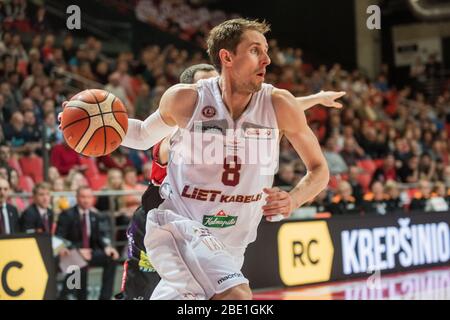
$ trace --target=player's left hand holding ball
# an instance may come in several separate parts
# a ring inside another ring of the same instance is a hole
[[[265,216],[267,221],[274,222],[279,221],[285,218],[288,218],[294,209],[296,208],[294,200],[290,194],[286,191],[282,190],[276,186],[272,188],[264,188],[263,190],[267,195],[266,200],[266,204],[262,207],[263,211],[263,215]]]

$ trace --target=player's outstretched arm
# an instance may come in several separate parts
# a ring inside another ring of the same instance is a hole
[[[315,94],[303,97],[295,97],[297,104],[304,111],[305,111],[314,106],[319,104],[327,107],[342,108],[342,104],[334,100],[336,100],[340,98],[347,93],[343,91],[338,92],[332,91],[321,91]]]
[[[189,119],[192,114],[197,98],[197,92],[194,85],[179,84],[169,88],[163,95],[159,107],[156,111],[143,121],[136,119],[128,119],[128,128],[127,133],[121,145],[127,147],[140,150],[147,150],[167,136],[174,132],[177,127],[183,127],[186,122],[185,119]]]
[[[289,192],[283,191],[276,187],[263,190],[267,195],[266,204],[263,208],[263,212],[265,216],[276,216],[281,213],[285,218],[289,216],[293,210],[312,200],[316,196],[328,185],[329,177],[329,170],[318,140],[308,125],[303,110],[299,110],[294,97],[287,91],[274,88],[272,95],[272,99],[276,113],[279,127],[282,132],[288,139],[306,166],[307,173],[295,187]]]

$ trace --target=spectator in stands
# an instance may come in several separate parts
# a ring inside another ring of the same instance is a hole
[[[6,104],[4,95],[0,93],[0,123],[3,127],[3,124],[7,123],[11,117],[12,111]],[[2,134],[3,136],[3,131]]]
[[[422,154],[421,154],[419,163],[418,168],[418,179],[421,180],[435,181],[437,180],[436,169],[436,162],[432,159],[430,154],[428,153],[424,153]]]
[[[9,172],[9,179],[10,189],[12,193],[21,193],[25,192],[20,185],[19,176],[18,172],[13,168],[11,168]],[[21,212],[26,208],[27,204],[27,200],[21,197],[13,197],[10,199],[10,203],[14,206]]]
[[[285,163],[281,165],[279,170],[274,179],[274,186],[292,186],[294,182],[296,177],[295,176],[294,165],[291,163]]]
[[[56,216],[58,216],[61,212],[70,208],[70,205],[69,198],[65,196],[59,195],[53,195],[52,198],[52,207]],[[52,192],[60,192],[69,191],[66,187],[65,181],[62,177],[58,177],[53,180],[52,181]]]
[[[122,101],[127,108],[128,111],[128,109],[133,107],[130,100],[129,100],[127,95],[126,90],[121,84],[120,81],[121,77],[119,73],[118,72],[114,72],[109,76],[108,80],[108,84],[107,84],[104,89],[110,92]]]
[[[149,186],[152,182],[150,179],[152,170],[152,161],[147,161],[142,167],[142,177],[140,181],[138,182],[145,186]]]
[[[376,180],[371,186],[371,191],[365,194],[363,200],[363,210],[366,215],[374,214],[379,215],[385,215],[389,213],[389,199],[388,195],[386,195],[384,191],[384,187],[382,183]]]
[[[341,174],[348,171],[348,167],[341,155],[336,151],[336,143],[335,138],[330,138],[328,139],[327,139],[325,147],[323,152],[325,157],[327,161],[328,166],[332,175]]]
[[[360,214],[360,208],[352,194],[352,188],[350,184],[346,181],[341,181],[338,186],[336,194],[332,199],[328,210],[331,214],[335,215],[352,214]]]
[[[384,138],[380,140],[381,135],[375,128],[370,126],[367,124],[363,126],[362,135],[360,139],[359,144],[368,156],[369,155],[372,159],[377,159],[381,158],[385,155],[387,148],[387,143]]]
[[[71,169],[69,173],[66,178],[66,182],[70,191],[75,191],[79,188],[81,187],[88,186],[89,185],[86,176],[79,171],[75,169]]]
[[[108,63],[105,61],[99,61],[96,66],[93,72],[94,72],[95,76],[97,81],[103,85],[105,85],[108,83],[109,67]]]
[[[142,83],[139,89],[138,94],[136,98],[135,105],[136,118],[143,120],[151,113],[155,111],[156,110],[149,110],[149,106],[153,105],[152,104],[152,97],[150,93],[150,87],[147,83]]]
[[[342,151],[341,152],[342,157],[347,165],[348,166],[353,166],[357,164],[357,162],[365,157],[365,153],[363,149],[359,146],[354,138],[348,138],[344,140],[344,146]]]
[[[50,162],[52,166],[56,167],[61,175],[66,176],[69,172],[69,171],[73,169],[78,170],[84,170],[87,168],[81,164],[80,155],[66,144],[65,139],[61,143],[57,144],[52,148],[50,158]]]
[[[55,112],[53,111],[49,111],[45,113],[44,118],[44,123],[45,125],[47,142],[51,144],[52,146],[56,144],[61,143],[64,139],[62,133],[62,131],[58,129],[58,124],[56,123],[56,119]]]
[[[410,204],[410,211],[415,211],[424,212],[427,206],[428,200],[432,198],[434,195],[432,192],[432,187],[430,182],[426,180],[420,180],[419,183],[419,190],[415,192],[412,200]]]
[[[330,203],[329,200],[329,193],[328,189],[324,189],[323,191],[318,194],[314,200],[308,207],[314,207],[316,211],[316,213],[321,213],[326,212],[329,208]]]
[[[64,37],[62,45],[63,55],[64,59],[66,63],[69,63],[70,59],[76,55],[76,49],[74,46],[74,42],[73,37],[71,33],[67,33]]]
[[[7,203],[11,191],[8,181],[2,177],[0,177],[0,206],[1,210],[0,215],[0,235],[6,235],[19,233],[20,231],[19,217],[17,209],[14,206]]]
[[[57,168],[53,166],[50,166],[48,169],[48,174],[49,182],[51,183],[60,177],[60,176],[59,172]]]
[[[104,173],[110,171],[108,170],[114,168],[122,170],[126,168],[127,167],[132,167],[133,163],[127,158],[126,153],[122,147],[120,147],[117,149],[112,153],[108,155],[100,157],[97,158],[97,164],[100,171]]]
[[[90,266],[101,266],[103,269],[102,282],[102,286],[99,299],[104,300],[110,300],[113,290],[116,266],[115,262],[119,257],[118,253],[113,247],[109,245],[109,240],[104,237],[104,233],[100,227],[98,214],[93,209],[94,196],[92,190],[88,187],[81,187],[76,191],[77,205],[61,213],[57,224],[56,235],[71,241],[73,247],[77,249]],[[81,289],[77,290],[77,299],[82,300],[87,300],[87,285],[88,281],[87,276],[88,267],[81,268]],[[60,296],[63,300],[67,297],[68,289],[65,284]],[[62,250],[61,255],[69,254],[66,250]]]
[[[11,168],[10,167],[6,167],[0,166],[0,177],[7,180],[8,181],[9,181],[10,173]]]
[[[120,86],[124,88],[126,93],[127,97],[133,97],[135,96],[135,92],[133,91],[132,84],[132,78],[129,73],[129,66],[127,61],[123,59],[122,60],[118,59],[118,61],[116,71],[118,73],[119,77],[119,82]]]
[[[5,140],[11,143],[12,150],[19,153],[30,152],[34,150],[34,145],[29,143],[29,135],[25,127],[23,114],[19,111],[16,111],[12,114],[10,123],[5,123],[3,127],[3,131]]]
[[[138,183],[137,170],[133,167],[126,167],[124,170],[124,190],[134,191],[143,193],[146,189],[146,187]],[[135,210],[141,203],[141,193],[136,195],[127,195],[124,199],[124,203],[126,210],[130,217]]]
[[[450,186],[450,165],[449,165],[445,167],[443,171],[443,175],[442,180],[445,184],[446,186]]]
[[[33,30],[38,33],[43,33],[49,31],[50,29],[49,25],[46,18],[46,10],[44,6],[40,6],[37,10],[34,19],[31,20]]]
[[[397,179],[397,174],[396,161],[393,154],[389,154],[384,158],[383,163],[383,165],[375,170],[375,171],[372,178],[372,183],[376,181],[379,181],[383,183],[387,182],[388,180],[392,180],[396,181]]]
[[[349,168],[349,172],[348,181],[352,188],[352,194],[356,201],[356,203],[360,204],[363,198],[363,194],[364,192],[363,187],[359,181],[359,177],[362,173],[364,171],[360,168],[356,166],[352,166]]]
[[[398,187],[398,183],[396,181],[392,180],[388,180],[385,184],[385,192],[387,195],[389,200],[388,201],[388,212],[391,213],[404,213],[403,206],[403,202],[401,198],[401,194]]]
[[[107,212],[110,214],[114,214],[121,211],[124,206],[124,196],[99,196],[96,205],[95,205],[98,210]],[[105,191],[111,190],[114,191],[119,191],[124,190],[124,184],[122,170],[115,168],[108,169],[107,184],[102,190]]]
[[[42,130],[37,124],[35,115],[33,111],[29,110],[28,110],[23,113],[24,123],[24,127],[28,137],[27,136],[27,141],[28,141],[31,148],[30,148],[32,152],[36,151],[41,148],[42,144],[42,134],[41,130]]]
[[[449,198],[450,200],[450,188],[448,192],[447,189],[444,183],[440,182],[436,182],[433,189],[433,193],[435,196],[430,200],[428,204],[428,208],[426,208],[426,211],[448,212],[450,207]]]
[[[419,159],[417,156],[413,155],[410,159],[407,160],[398,171],[398,175],[400,179],[401,182],[408,183],[415,183],[419,181]]]
[[[11,154],[11,149],[9,145],[5,143],[1,143],[3,144],[0,144],[0,167],[3,167],[10,168]]]
[[[33,189],[33,204],[28,207],[22,214],[20,219],[22,231],[28,233],[41,233],[52,234],[54,218],[54,214],[51,208],[51,197],[50,193],[51,187],[48,183],[43,182],[35,185]]]

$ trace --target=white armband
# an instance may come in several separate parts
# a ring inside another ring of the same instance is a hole
[[[121,144],[123,146],[140,150],[147,150],[166,137],[174,132],[177,127],[167,125],[162,118],[158,109],[143,121],[135,119],[128,119],[128,130]]]

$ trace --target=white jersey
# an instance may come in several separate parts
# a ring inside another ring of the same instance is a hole
[[[199,222],[208,228],[210,232],[224,243],[234,256],[243,255],[247,245],[255,240],[257,228],[262,218],[262,207],[265,203],[263,188],[271,188],[273,181],[273,176],[278,168],[279,150],[279,135],[277,122],[271,96],[273,85],[262,84],[262,89],[254,93],[249,104],[242,115],[237,120],[233,120],[222,100],[219,85],[219,77],[208,79],[197,82],[198,98],[194,112],[186,128],[180,130],[171,138],[170,155],[166,177],[161,186],[160,191],[165,200],[159,208],[172,210],[178,214]]]

